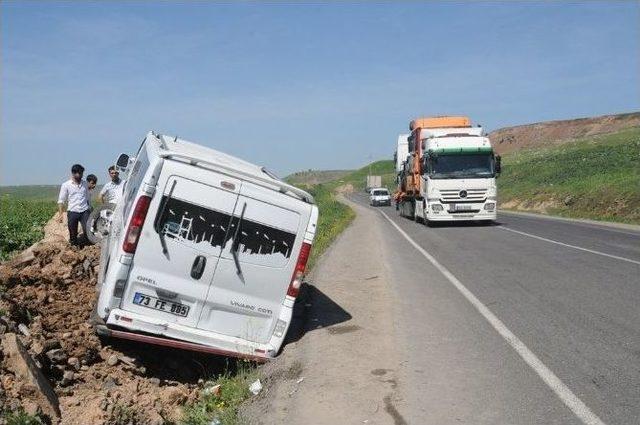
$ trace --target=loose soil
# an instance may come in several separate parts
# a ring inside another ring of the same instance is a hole
[[[17,334],[55,391],[60,403],[61,418],[47,416],[39,405],[32,385],[19,379],[8,367],[7,354],[0,349],[0,412],[22,409],[48,423],[77,424],[147,423],[151,424],[174,423],[181,419],[181,406],[196,399],[198,389],[205,379],[213,377],[229,365],[221,358],[115,340],[100,341],[89,321],[97,295],[96,286],[100,250],[97,245],[80,248],[70,247],[66,240],[66,225],[52,220],[45,226],[45,239],[6,263],[0,264],[0,336],[9,332]]]

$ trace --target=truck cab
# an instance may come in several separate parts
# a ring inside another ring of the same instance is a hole
[[[500,172],[500,157],[495,155],[489,139],[483,135],[481,126],[462,129],[431,129],[422,132],[422,183],[420,187],[421,202],[416,202],[416,215],[427,222],[436,221],[464,221],[471,220],[494,221],[497,216],[497,195],[496,178]]]

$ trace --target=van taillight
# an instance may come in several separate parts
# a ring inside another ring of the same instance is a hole
[[[288,288],[287,295],[295,298],[298,296],[304,275],[311,248],[311,244],[303,243],[300,251],[296,265],[290,284]]]
[[[127,229],[123,246],[123,250],[128,253],[135,253],[138,242],[141,232],[151,200],[151,197],[143,195],[138,200],[135,206],[131,220]]]

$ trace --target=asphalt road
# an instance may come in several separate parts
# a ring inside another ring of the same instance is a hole
[[[394,325],[401,355],[398,390],[402,400],[396,407],[404,423],[578,424],[585,423],[640,424],[640,232],[600,225],[500,213],[497,225],[458,224],[430,227],[399,217],[393,207],[379,207],[380,220],[372,220],[371,225],[381,226],[385,240],[384,255],[397,301],[394,307]],[[350,199],[367,206],[365,194],[354,194]]]

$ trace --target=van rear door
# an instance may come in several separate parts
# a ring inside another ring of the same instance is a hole
[[[198,326],[200,328],[260,343],[268,342],[280,312],[303,240],[305,230],[311,214],[311,205],[273,190],[243,181],[235,211],[228,242],[223,248],[213,280]]]
[[[133,260],[131,272],[121,307],[125,310],[164,319],[168,322],[195,327],[201,314],[204,302],[226,237],[231,225],[232,215],[237,203],[241,181],[219,174],[175,161],[166,160],[158,186],[162,191],[154,196],[147,215]]]

